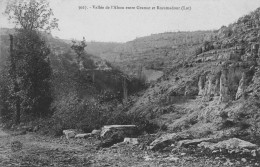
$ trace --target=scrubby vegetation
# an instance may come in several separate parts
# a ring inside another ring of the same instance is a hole
[[[137,78],[129,77],[108,63],[90,54],[85,51],[87,44],[84,40],[79,42],[73,40],[69,45],[67,41],[56,39],[46,32],[58,27],[58,19],[49,20],[53,15],[47,1],[37,2],[39,1],[22,2],[14,1],[7,6],[6,13],[11,15],[10,20],[14,21],[17,25],[17,29],[14,31],[6,29],[2,29],[1,36],[1,43],[10,44],[10,46],[1,45],[2,58],[6,64],[1,67],[1,76],[0,80],[1,88],[1,118],[6,127],[11,127],[12,125],[27,124],[39,125],[44,133],[48,133],[56,135],[60,135],[63,129],[72,128],[80,129],[87,132],[107,124],[130,124],[134,123],[139,124],[143,121],[147,124],[143,118],[129,115],[127,111],[129,104],[133,103],[134,98],[130,98],[132,94],[138,92],[146,87],[146,81],[142,74]],[[38,22],[43,21],[36,27],[31,18],[39,10],[45,10],[39,15]],[[19,15],[26,16],[26,20],[21,20]],[[45,17],[42,13],[47,12]],[[11,33],[11,38],[7,35]],[[33,11],[29,10],[31,7]]]

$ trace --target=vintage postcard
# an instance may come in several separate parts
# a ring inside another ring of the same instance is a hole
[[[260,167],[260,0],[0,0],[0,167],[102,167],[106,166],[135,167],[223,167]]]

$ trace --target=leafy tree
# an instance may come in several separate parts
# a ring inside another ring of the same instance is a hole
[[[84,50],[87,45],[84,36],[82,41],[78,43],[74,40],[72,40],[72,44],[73,43],[71,47],[75,52],[77,55],[77,64],[79,65],[79,69],[81,70],[84,69],[83,62],[83,60]]]
[[[52,72],[48,55],[50,54],[50,50],[46,44],[44,40],[37,31],[30,31],[21,29],[23,30],[19,30],[16,36],[15,47],[15,54],[17,58],[15,63],[18,64],[16,68],[16,75],[18,76],[19,84],[19,94],[21,98],[20,103],[22,108],[25,113],[40,117],[48,114],[50,105],[52,100],[51,91],[51,76]]]
[[[15,0],[9,2],[6,8],[5,13],[9,15],[9,19],[19,28],[14,37],[10,34],[10,56],[9,77],[11,81],[11,86],[9,87],[8,94],[9,98],[8,103],[11,109],[15,110],[15,123],[19,125],[21,116],[27,119],[29,115],[40,117],[48,115],[50,112],[49,108],[52,101],[51,86],[50,81],[52,72],[48,55],[50,54],[50,49],[47,45],[40,31],[45,31],[50,32],[51,29],[58,28],[58,19],[54,18],[52,19],[53,14],[52,10],[49,6],[49,3],[45,0],[32,0],[28,1],[22,0]]]
[[[20,28],[28,30],[35,30],[46,31],[50,32],[52,30],[50,29],[58,28],[58,20],[57,18],[53,18],[53,14],[54,15],[52,10],[49,6],[49,2],[46,0],[12,0],[11,2],[10,0],[5,10],[5,14],[8,15],[8,19],[13,23]]]

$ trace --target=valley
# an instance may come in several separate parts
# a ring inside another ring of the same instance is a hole
[[[0,115],[1,119],[0,140],[0,166],[92,166],[161,166],[200,166],[204,167],[231,166],[240,167],[244,166],[255,167],[260,166],[260,41],[260,8],[241,17],[229,25],[220,27],[216,30],[163,32],[142,37],[126,42],[101,42],[81,40],[74,40],[62,39],[44,31],[24,30],[5,28],[0,28]],[[190,10],[190,7],[156,7],[160,10]],[[119,10],[125,7],[111,6],[112,9]],[[136,6],[137,9],[148,10],[147,7]],[[103,10],[103,6],[97,6],[92,8]]]

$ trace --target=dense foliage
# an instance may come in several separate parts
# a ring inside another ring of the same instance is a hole
[[[3,74],[1,79],[2,81],[3,96],[2,103],[6,106],[2,114],[6,115],[7,109],[9,107],[9,111],[8,115],[14,115],[16,111],[16,123],[20,123],[19,116],[23,119],[28,119],[28,115],[33,116],[41,117],[46,116],[50,113],[50,105],[52,101],[52,98],[50,81],[52,73],[48,57],[50,50],[38,32],[34,31],[30,31],[21,29],[16,34],[14,37],[14,47],[12,55],[9,59],[9,64],[6,68],[5,74]],[[19,107],[20,113],[17,113],[17,104]],[[10,84],[6,84],[7,81]]]

